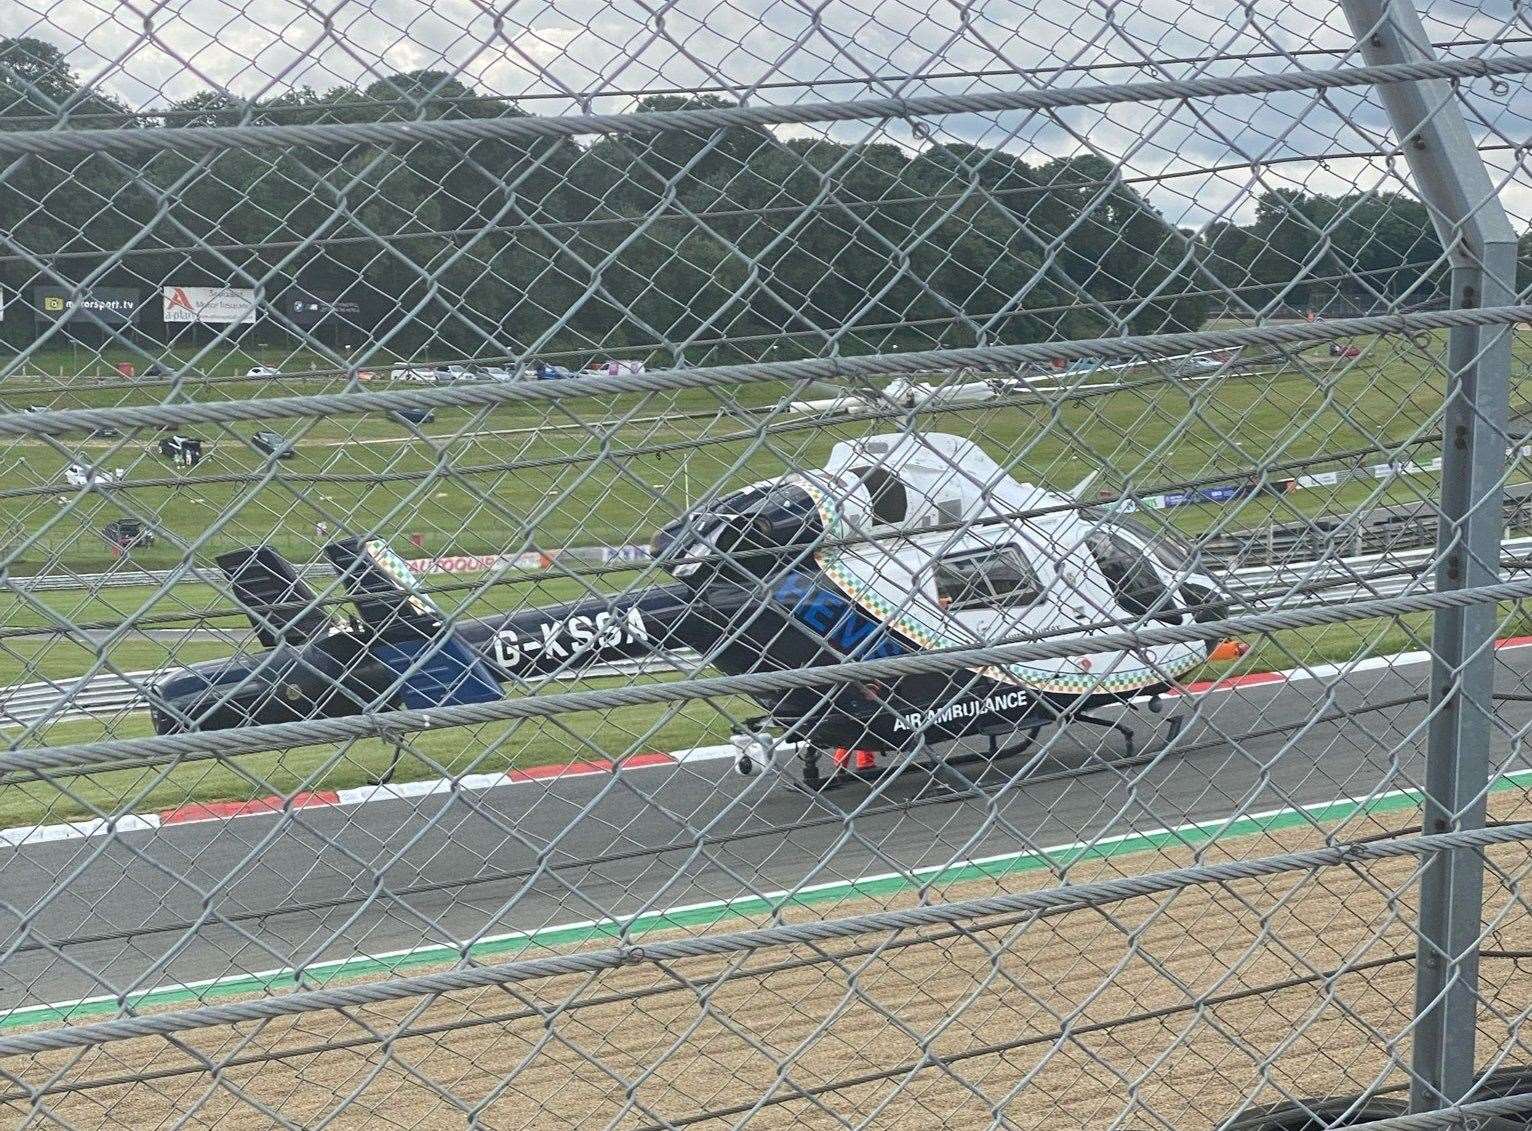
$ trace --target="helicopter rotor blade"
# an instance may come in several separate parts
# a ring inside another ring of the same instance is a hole
[[[889,402],[882,390],[870,384],[843,385],[823,380],[815,380],[807,383],[807,391],[819,396],[831,399],[858,400],[873,406],[880,406]]]

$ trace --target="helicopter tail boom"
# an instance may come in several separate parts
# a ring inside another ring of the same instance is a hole
[[[675,645],[673,628],[692,608],[693,596],[686,586],[671,585],[462,621],[446,616],[382,542],[347,540],[324,548],[359,616],[350,624],[321,610],[314,594],[287,560],[270,548],[235,551],[218,560],[265,651],[191,665],[161,679],[148,693],[151,718],[158,734],[179,733],[362,714],[399,708],[420,709],[496,701],[505,695],[502,685],[580,672],[602,664],[643,658]]]

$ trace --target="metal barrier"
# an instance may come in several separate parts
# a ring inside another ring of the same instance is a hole
[[[1389,1128],[1532,1126],[1532,758],[1532,493],[1525,374],[1532,365],[1525,27],[1519,9],[1358,0],[1323,6],[1152,4],[571,4],[95,5],[23,0],[0,38],[0,1118],[25,1127]]]

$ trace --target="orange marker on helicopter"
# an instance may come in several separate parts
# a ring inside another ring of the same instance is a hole
[[[1244,642],[1238,640],[1230,639],[1221,642],[1208,654],[1208,662],[1232,662],[1242,657],[1249,652],[1250,646]]]

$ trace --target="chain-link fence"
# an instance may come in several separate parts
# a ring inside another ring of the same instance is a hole
[[[1343,0],[1338,5],[759,3],[186,2],[145,7],[21,0],[0,44],[0,1106],[20,1127],[514,1127],[1521,1128],[1532,1118],[1532,762],[1523,738],[1532,719],[1532,432],[1527,141],[1532,29],[1519,5]]]

